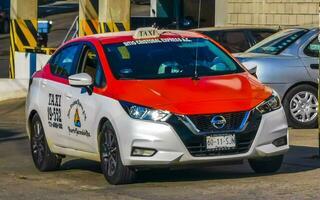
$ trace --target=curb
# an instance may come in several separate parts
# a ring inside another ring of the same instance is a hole
[[[26,97],[28,90],[29,79],[0,79],[0,101],[4,101],[6,100],[22,98]]]

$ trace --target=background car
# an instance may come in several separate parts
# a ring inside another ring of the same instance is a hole
[[[245,27],[240,27],[236,28],[230,27],[212,27],[208,28],[204,28],[196,29],[194,30],[210,37],[221,44],[223,46],[232,53],[244,52],[245,51],[256,44],[257,43],[275,33],[279,30],[275,29],[269,28]]]
[[[318,101],[317,96],[319,61],[319,54],[320,46],[318,38],[319,28],[290,28],[279,32],[262,41],[251,48],[244,53],[234,55],[248,68],[257,66],[256,73],[261,82],[275,89],[282,98],[282,102],[285,109],[289,125],[295,128],[315,128],[317,124]]]

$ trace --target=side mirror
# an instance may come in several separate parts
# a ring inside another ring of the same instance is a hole
[[[245,68],[247,69],[250,74],[256,76],[257,69],[257,65],[256,64],[243,62],[244,63],[242,63]]]
[[[71,86],[76,87],[84,87],[90,95],[92,94],[93,90],[93,82],[92,78],[89,74],[85,73],[78,73],[80,74],[75,74],[68,77],[69,83]]]
[[[250,74],[256,76],[257,68],[257,66],[254,66],[254,67],[248,70]]]

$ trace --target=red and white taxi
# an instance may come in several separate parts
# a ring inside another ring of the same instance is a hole
[[[239,64],[234,58],[215,42],[205,36],[193,32],[157,30],[152,28],[143,28],[133,32],[124,32],[96,35],[75,39],[62,46],[51,58],[43,69],[35,73],[31,81],[26,106],[27,128],[31,143],[32,156],[36,167],[41,171],[47,171],[59,168],[61,161],[66,155],[101,161],[102,170],[109,183],[114,184],[128,183],[132,181],[137,171],[142,168],[163,167],[176,167],[182,165],[226,163],[248,159],[253,170],[258,173],[275,172],[280,168],[284,154],[288,149],[288,128],[284,112],[277,94],[262,84]]]

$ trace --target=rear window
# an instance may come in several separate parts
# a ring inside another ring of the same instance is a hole
[[[227,31],[225,32],[224,32],[221,40],[221,44],[232,53],[244,52],[246,50],[250,47],[244,31]]]
[[[208,40],[199,38],[159,38],[161,39],[140,40],[104,45],[105,52],[112,72],[117,79],[163,79],[189,77],[193,77],[196,70],[199,76],[211,76],[244,72],[244,70],[227,54]]]
[[[287,29],[282,31],[281,31],[263,40],[254,46],[247,50],[247,52],[252,53],[262,53],[267,54],[276,55],[280,53],[296,41],[302,36],[309,31],[305,29]]]

